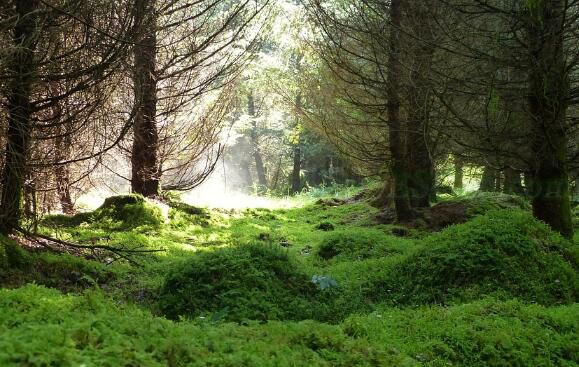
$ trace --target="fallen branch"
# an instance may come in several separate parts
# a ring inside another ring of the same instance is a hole
[[[100,245],[96,244],[90,245],[83,245],[70,242],[60,239],[37,233],[33,233],[22,228],[17,228],[16,230],[26,236],[30,240],[34,240],[43,247],[56,252],[60,252],[48,244],[40,241],[37,239],[42,239],[59,245],[69,249],[90,250],[92,251],[97,250],[107,251],[114,254],[120,258],[124,259],[133,264],[140,266],[140,264],[130,257],[130,255],[137,254],[163,252],[167,250],[163,249],[152,249],[152,250],[133,248],[133,249],[110,246],[111,245]],[[66,250],[70,253],[70,250]]]

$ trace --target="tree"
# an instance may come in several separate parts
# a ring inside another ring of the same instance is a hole
[[[106,84],[118,69],[132,39],[133,29],[131,13],[123,3],[109,3],[72,1],[56,6],[47,1],[27,0],[14,0],[6,8],[7,19],[1,26],[10,30],[12,38],[8,46],[6,61],[2,68],[3,92],[8,119],[8,127],[2,181],[0,231],[6,234],[18,227],[21,216],[21,203],[25,177],[33,178],[39,170],[91,159],[115,145],[128,129],[126,125],[117,130],[109,128],[106,138],[83,144],[86,154],[57,162],[49,158],[53,145],[42,142],[55,141],[66,136],[80,136],[90,130],[95,135],[104,121],[97,118],[107,96],[102,91],[113,92],[115,84]],[[58,114],[59,104],[70,100],[69,115],[65,118]],[[60,131],[62,127],[74,122],[73,126],[68,133]]]

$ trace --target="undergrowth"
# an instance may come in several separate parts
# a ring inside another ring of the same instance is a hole
[[[17,287],[31,281],[77,295],[67,295],[35,285],[0,292],[0,366],[144,365],[149,366],[451,366],[573,366],[579,363],[577,320],[579,237],[570,243],[530,216],[526,200],[498,193],[451,198],[468,206],[468,215],[475,218],[433,234],[417,229],[403,231],[397,226],[376,224],[377,209],[371,208],[358,188],[356,198],[334,200],[317,193],[302,194],[296,207],[282,209],[206,210],[172,200],[162,211],[157,204],[132,195],[113,198],[94,212],[67,216],[51,216],[42,221],[40,231],[72,242],[167,250],[139,258],[140,268],[121,260],[105,263],[51,253],[28,253],[6,238],[0,237],[0,280],[4,286]]]

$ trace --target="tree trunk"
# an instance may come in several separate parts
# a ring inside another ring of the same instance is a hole
[[[278,161],[275,172],[272,182],[272,190],[277,190],[281,173],[282,167],[282,157],[280,154]]]
[[[429,207],[431,201],[436,201],[435,178],[435,171],[428,142],[431,98],[429,82],[427,78],[431,71],[431,67],[434,50],[433,30],[428,21],[431,16],[429,9],[418,2],[409,2],[412,6],[405,14],[405,18],[410,24],[410,32],[414,34],[405,38],[405,49],[410,50],[406,52],[404,58],[408,63],[409,76],[405,88],[407,92],[407,100],[408,106],[407,110],[406,137],[406,161],[408,173],[408,181],[410,201],[413,207]],[[420,41],[417,43],[414,37],[418,37]],[[402,37],[408,34],[403,32]]]
[[[0,208],[0,233],[7,234],[17,228],[21,215],[21,202],[26,166],[26,158],[31,136],[31,121],[32,107],[30,99],[36,69],[34,58],[35,39],[37,35],[35,13],[38,4],[37,0],[19,0],[14,2],[16,11],[18,15],[13,31],[13,46],[15,50],[8,58],[8,68],[13,74],[8,86],[7,106],[8,114],[8,125],[5,158],[5,164],[2,177],[2,194]]]
[[[461,157],[455,155],[454,160],[454,183],[453,185],[454,189],[463,189],[464,185],[463,183],[464,177],[464,163]]]
[[[71,139],[70,122],[62,124],[58,124],[56,133],[57,135],[54,141],[54,149],[55,153],[54,158],[55,163],[53,173],[54,171],[57,193],[61,206],[62,212],[66,214],[74,214],[74,204],[71,197],[70,190],[70,176],[69,167],[58,163],[64,161],[70,157],[70,151],[72,144]],[[57,121],[62,119],[64,112],[60,102],[56,102],[52,108],[53,119]],[[58,85],[54,85],[49,89],[53,97],[59,95]]]
[[[566,115],[569,86],[566,61],[563,51],[564,35],[563,31],[567,2],[563,0],[540,0],[528,5],[527,30],[529,46],[529,93],[528,106],[533,134],[531,148],[535,158],[533,173],[532,202],[534,216],[548,224],[567,238],[571,238],[573,234],[571,217],[569,185],[566,161],[568,157],[568,144]]]
[[[497,192],[501,192],[502,190],[502,178],[501,171],[497,170],[494,170],[495,178],[495,191]]]
[[[135,114],[133,130],[134,135],[131,159],[132,170],[131,187],[132,191],[147,197],[153,197],[159,195],[159,187],[160,173],[158,159],[158,133],[156,124],[157,102],[156,57],[156,17],[154,0],[135,0],[135,16],[139,26],[139,36],[134,47],[134,64],[133,77],[136,114]]]
[[[522,185],[521,176],[520,172],[509,167],[505,169],[504,174],[504,193],[520,195],[524,195],[524,190]]]
[[[293,153],[293,167],[291,177],[291,193],[297,193],[301,191],[301,168],[302,154],[301,150],[302,140],[301,133],[297,132],[298,134],[297,140],[294,144]],[[295,100],[297,109],[301,109],[302,105],[301,96],[302,95],[298,94]],[[296,132],[299,128],[299,121],[296,115],[296,121],[295,126]]]
[[[408,176],[406,171],[404,142],[402,138],[402,127],[400,115],[400,78],[402,74],[402,66],[400,60],[401,53],[400,49],[401,4],[401,0],[391,0],[390,7],[391,30],[389,50],[390,52],[390,59],[388,67],[388,88],[387,92],[388,102],[387,110],[389,126],[389,147],[392,160],[392,165],[391,169],[394,186],[394,199],[396,212],[398,221],[406,221],[413,218],[413,211],[410,205],[408,183]]]
[[[377,197],[372,200],[371,205],[378,208],[394,208],[395,204],[393,199],[394,197],[394,186],[391,177],[386,177],[382,188],[380,192]]]
[[[267,183],[264,164],[259,147],[258,134],[257,129],[256,114],[254,97],[251,92],[248,96],[248,113],[251,119],[251,139],[253,147],[253,155],[255,162],[258,181],[260,186],[260,190],[267,188]]]
[[[494,192],[496,188],[496,170],[488,166],[485,166],[483,172],[479,188],[479,191],[488,192]]]

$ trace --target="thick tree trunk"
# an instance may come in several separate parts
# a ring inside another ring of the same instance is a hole
[[[394,185],[391,177],[386,177],[382,188],[377,197],[372,200],[371,205],[378,208],[394,208],[395,206],[394,199]]]
[[[251,119],[251,140],[253,148],[253,155],[255,162],[258,181],[261,191],[267,187],[267,183],[265,169],[262,156],[260,151],[256,120],[255,100],[252,92],[248,96],[248,114]]]
[[[431,71],[431,67],[434,51],[433,28],[428,21],[431,17],[428,7],[416,2],[406,12],[405,17],[410,24],[411,32],[421,40],[417,43],[413,36],[406,37],[405,47],[409,50],[405,53],[408,64],[409,75],[405,88],[407,92],[407,109],[406,138],[408,181],[410,200],[413,207],[429,207],[431,201],[436,201],[435,178],[435,171],[428,142],[431,105],[430,85],[427,78]]]
[[[463,189],[464,185],[463,183],[464,179],[464,163],[461,157],[455,155],[454,160],[454,181],[453,185],[454,189]]]
[[[524,195],[524,190],[522,185],[521,174],[520,172],[509,167],[504,170],[504,193],[520,195]]]
[[[389,50],[390,52],[390,59],[388,67],[388,88],[387,92],[388,102],[388,106],[387,110],[389,126],[389,145],[392,162],[391,170],[394,186],[394,199],[396,212],[398,221],[406,221],[413,218],[413,211],[410,205],[408,183],[408,175],[406,171],[406,163],[404,142],[402,138],[402,127],[400,113],[400,80],[402,73],[402,66],[400,60],[401,53],[400,40],[400,30],[402,13],[401,10],[401,0],[391,0],[390,7],[391,30]]]
[[[410,200],[413,207],[430,207],[430,201],[435,201],[436,197],[434,181],[435,181],[433,165],[426,139],[428,122],[427,91],[418,89],[426,87],[419,87],[415,85],[409,99],[410,110],[407,125],[407,149],[406,162],[408,173],[408,183]],[[414,79],[420,79],[417,75]]]
[[[496,189],[496,170],[488,166],[485,166],[483,172],[479,188],[479,191],[488,192],[494,192]]]
[[[157,104],[156,55],[156,17],[154,0],[135,0],[135,12],[136,20],[140,26],[139,30],[140,34],[134,47],[134,64],[133,77],[136,114],[135,114],[133,130],[134,135],[131,159],[132,170],[131,187],[133,192],[148,197],[153,197],[159,195],[159,187],[160,173],[158,159],[158,133],[156,124]]]
[[[298,136],[293,148],[293,165],[291,177],[291,193],[297,193],[301,191],[301,170],[302,154],[301,150],[302,140],[301,133],[300,135],[298,131],[299,136]],[[301,109],[302,105],[301,96],[302,95],[298,94],[295,100],[297,109]],[[298,129],[299,122],[296,116],[296,132]]]
[[[567,238],[571,238],[573,234],[571,217],[569,185],[566,161],[568,157],[568,144],[566,114],[569,89],[566,60],[563,51],[564,46],[563,31],[567,2],[563,0],[538,0],[528,7],[527,30],[529,46],[529,94],[528,105],[533,135],[531,147],[535,158],[533,174],[532,203],[534,216],[548,224]]]
[[[8,114],[8,127],[6,144],[5,161],[2,177],[2,194],[0,208],[0,233],[7,234],[17,228],[21,215],[21,200],[23,192],[24,177],[26,170],[26,158],[31,136],[31,121],[32,107],[30,99],[36,69],[34,59],[35,38],[37,37],[36,21],[34,13],[38,4],[37,0],[19,0],[14,2],[18,16],[13,31],[13,42],[14,52],[9,56],[7,70],[11,71],[13,75],[8,86],[7,106]]]

